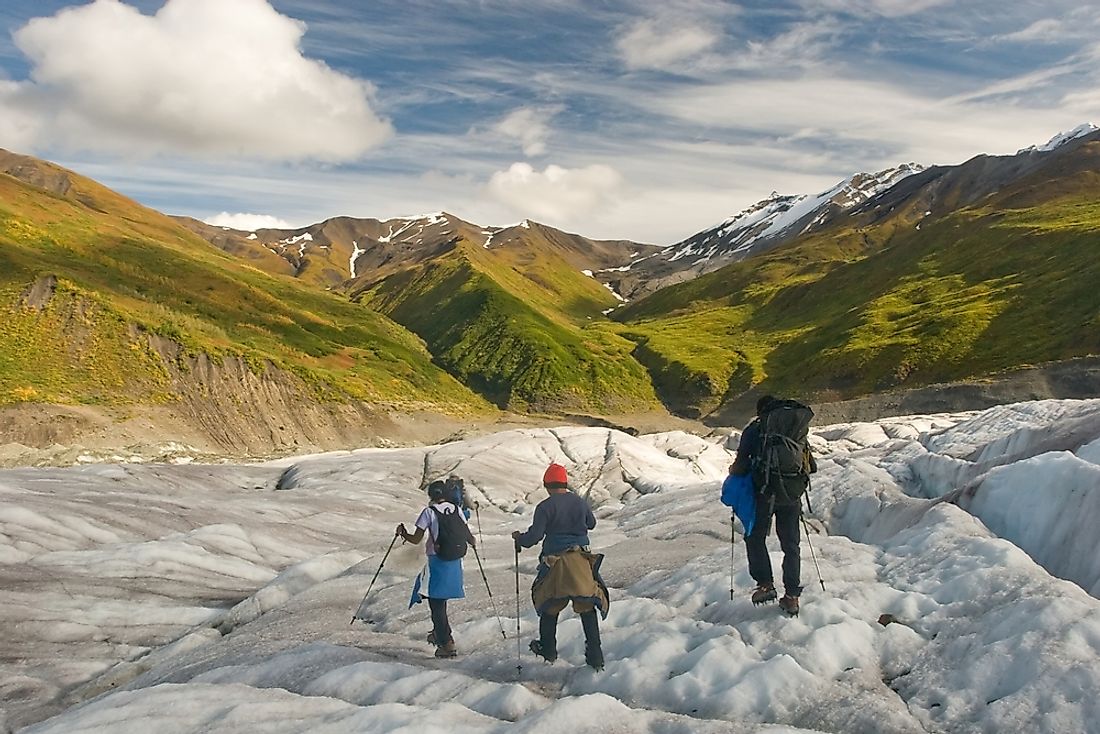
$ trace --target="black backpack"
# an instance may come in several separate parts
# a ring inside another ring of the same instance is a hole
[[[753,480],[758,492],[767,497],[773,497],[778,504],[797,504],[809,485],[809,474],[816,469],[808,447],[808,426],[814,415],[812,408],[793,400],[777,400],[758,420],[760,435],[759,448],[753,460]]]
[[[435,513],[438,524],[438,532],[435,542],[436,555],[439,559],[449,561],[460,559],[466,555],[468,547],[467,538],[467,526],[461,514],[457,511],[446,513],[442,512],[431,505],[431,510]]]

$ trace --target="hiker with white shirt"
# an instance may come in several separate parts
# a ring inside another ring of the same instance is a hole
[[[410,607],[424,598],[428,600],[433,627],[428,636],[429,643],[436,645],[435,657],[440,658],[456,658],[457,651],[447,613],[447,600],[465,598],[462,561],[469,546],[475,546],[476,542],[466,523],[464,516],[456,505],[446,499],[446,486],[444,481],[434,481],[427,488],[429,503],[415,520],[416,531],[410,534],[402,523],[397,526],[396,535],[415,545],[426,537],[425,550],[427,563],[414,582]]]

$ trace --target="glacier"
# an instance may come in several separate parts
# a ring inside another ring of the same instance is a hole
[[[803,538],[803,608],[797,619],[751,604],[743,544],[718,496],[739,434],[732,428],[701,437],[680,431],[634,437],[608,428],[521,429],[429,447],[355,450],[248,465],[108,465],[0,470],[0,731],[53,732],[677,732],[885,732],[1100,731],[1100,556],[1094,552],[1100,525],[1100,400],[1026,402],[972,413],[911,416],[813,428],[811,439],[821,469],[812,479],[809,545]],[[510,531],[525,528],[542,496],[541,473],[552,460],[568,467],[573,489],[589,499],[598,517],[592,548],[607,555],[603,569],[613,599],[602,629],[607,668],[598,674],[585,667],[579,618],[562,615],[557,665],[546,665],[526,651],[538,625],[527,594],[537,558],[531,551],[518,556],[519,600]],[[425,482],[454,472],[480,507],[473,520],[491,598],[473,557],[466,560],[466,599],[450,604],[460,658],[436,661],[424,639],[430,626],[426,609],[407,607],[409,586],[423,560],[421,547],[395,545],[367,599],[362,599],[399,522],[409,522],[423,505]],[[776,566],[781,558],[774,535],[768,542]]]

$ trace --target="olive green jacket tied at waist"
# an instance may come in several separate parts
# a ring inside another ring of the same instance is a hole
[[[594,554],[580,547],[571,547],[562,553],[542,556],[532,588],[532,601],[539,616],[545,614],[558,615],[571,601],[575,612],[579,615],[597,608],[603,617],[607,617],[610,602],[608,590],[598,571],[604,559],[604,554]]]

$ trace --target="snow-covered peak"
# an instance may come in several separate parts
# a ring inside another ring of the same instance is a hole
[[[1060,133],[1051,138],[1047,143],[1037,146],[1032,146],[1019,150],[1017,154],[1032,152],[1049,152],[1071,141],[1097,131],[1099,128],[1091,123],[1083,123],[1070,131]]]
[[[838,209],[844,211],[853,208],[895,185],[904,178],[924,170],[923,166],[911,162],[873,173],[858,173],[815,195],[781,195],[774,191],[770,196],[754,204],[716,226],[666,249],[668,262],[686,259],[690,262],[717,260],[728,261],[749,250],[759,242],[785,234],[799,234],[807,232],[826,221],[830,214]],[[792,230],[796,225],[801,225],[797,231]]]
[[[519,222],[498,227],[491,227],[483,229],[482,233],[489,236],[483,244],[484,249],[489,249],[491,244],[496,236],[509,231],[521,228],[530,230],[532,227],[532,223],[530,219],[525,219]]]
[[[857,173],[841,185],[837,194],[831,200],[843,208],[849,208],[860,204],[897,184],[902,179],[925,170],[925,166],[911,162],[873,173]]]
[[[437,212],[413,217],[395,217],[384,222],[388,226],[387,233],[377,238],[380,243],[387,243],[404,238],[420,237],[426,228],[442,224],[450,225],[451,221],[449,215],[444,212]]]
[[[441,211],[412,216],[395,217],[387,221],[423,222],[427,224],[436,224],[447,221],[447,214]]]

